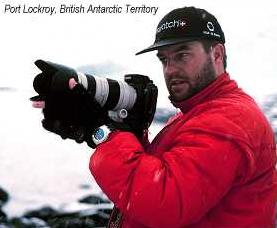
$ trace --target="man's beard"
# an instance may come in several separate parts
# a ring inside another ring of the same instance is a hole
[[[216,79],[216,74],[212,64],[211,58],[209,56],[203,66],[195,77],[193,83],[189,83],[190,86],[187,92],[184,96],[184,97],[176,99],[175,97],[174,99],[174,94],[170,93],[170,99],[174,101],[179,101],[187,99],[193,96],[202,90],[206,87]]]

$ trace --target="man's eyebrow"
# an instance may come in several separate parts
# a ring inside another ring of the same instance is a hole
[[[190,46],[185,44],[180,46],[174,51],[176,52],[185,50],[189,50],[190,48]]]
[[[184,44],[178,47],[174,50],[172,51],[176,52],[183,51],[185,50],[185,51],[190,49],[190,46],[186,44]],[[158,58],[164,56],[162,54],[158,52],[156,55]]]

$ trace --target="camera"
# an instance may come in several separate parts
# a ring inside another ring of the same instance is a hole
[[[88,96],[100,106],[102,113],[107,112],[109,117],[114,121],[121,122],[128,117],[129,112],[140,112],[145,120],[145,127],[149,127],[153,119],[156,108],[158,90],[151,79],[147,76],[138,74],[128,74],[124,76],[124,81],[110,79],[110,78],[95,76],[78,72],[72,68],[63,65],[41,60],[36,60],[35,65],[43,72],[36,76],[33,82],[34,90],[40,95],[31,99],[45,100],[45,97],[54,97],[52,100],[60,97],[67,93],[70,93],[70,89],[68,85],[70,79],[74,78],[77,83],[82,86]],[[88,112],[91,110],[82,110],[82,112]],[[56,104],[55,108],[59,108]]]

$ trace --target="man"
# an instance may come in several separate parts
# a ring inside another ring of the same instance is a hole
[[[110,129],[106,126],[100,127],[105,132],[100,141],[97,136],[98,128],[94,141],[97,147],[90,160],[90,170],[98,184],[114,203],[116,208],[111,217],[109,227],[138,228],[213,227],[274,227],[277,184],[276,179],[276,150],[273,132],[268,122],[253,99],[241,90],[226,72],[226,58],[224,33],[215,17],[204,10],[192,7],[185,7],[171,11],[158,24],[155,43],[138,54],[156,50],[163,67],[164,76],[172,104],[181,110],[164,128],[149,145],[142,145],[132,132]]]

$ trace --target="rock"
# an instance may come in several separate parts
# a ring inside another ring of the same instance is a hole
[[[93,215],[93,218],[97,225],[101,227],[102,225],[102,227],[106,227],[108,223],[110,215],[112,211],[112,209],[100,209],[96,215]]]
[[[91,187],[91,185],[89,184],[81,184],[79,187],[82,189],[90,189]]]
[[[65,216],[61,216],[54,218],[50,219],[47,221],[50,227],[53,228],[82,228],[84,227],[89,228],[100,227],[98,226],[97,226],[93,218],[87,217],[82,217],[82,218],[77,215],[69,215],[71,216],[66,215]]]
[[[50,207],[43,207],[37,210],[33,210],[25,213],[23,216],[27,218],[31,218],[34,217],[39,218],[46,221],[51,218],[58,216],[60,213],[52,208]]]
[[[13,220],[11,224],[15,224],[15,227],[23,228],[29,228],[33,221],[33,227],[37,227],[32,219],[36,218],[40,220],[45,223],[42,227],[61,228],[80,228],[87,227],[85,228],[104,227],[108,224],[109,214],[112,210],[108,208],[106,210],[105,208],[97,210],[92,210],[93,213],[81,213],[84,211],[70,212],[71,213],[65,212],[60,212],[55,210],[50,207],[44,207],[40,209],[27,212],[24,214],[23,218],[18,218]],[[92,202],[97,202],[101,200],[101,202],[107,202],[99,197],[92,198]]]
[[[97,215],[98,215],[104,219],[109,219],[111,213],[113,209],[99,209]]]
[[[93,204],[109,203],[110,203],[110,201],[102,198],[96,195],[91,195],[87,196],[79,200],[80,203]]]
[[[7,192],[3,189],[0,187],[0,209],[2,206],[3,205],[9,200],[9,196]]]
[[[50,228],[47,223],[43,220],[38,218],[31,218],[22,217],[18,218],[13,218],[9,221],[8,226],[12,227],[21,228],[42,228],[40,227],[46,228]]]
[[[0,208],[0,224],[6,222],[7,222],[7,216]],[[1,227],[0,226],[0,228],[1,228]]]
[[[87,206],[89,209],[72,212],[59,211],[47,206],[34,210],[27,211],[22,217],[17,217],[8,219],[5,213],[0,209],[0,228],[42,228],[40,227],[49,228],[83,228],[106,227],[108,223],[109,217],[112,210],[112,205],[110,201],[103,198],[97,195],[89,195],[79,200],[79,202],[89,204],[93,204],[94,206],[84,205],[82,206]],[[8,201],[9,197],[5,191],[1,189],[2,200],[3,204]]]

